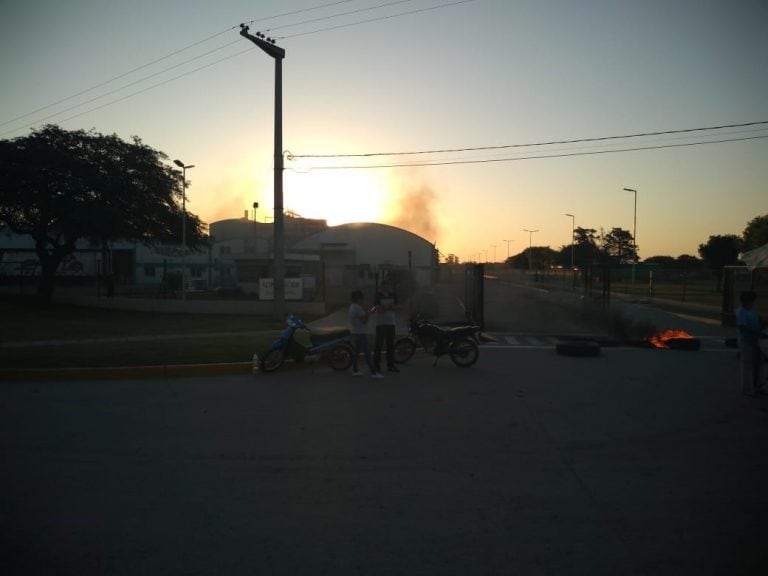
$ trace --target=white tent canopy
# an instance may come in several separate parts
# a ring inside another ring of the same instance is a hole
[[[739,260],[745,263],[749,270],[752,271],[757,268],[768,268],[768,244],[764,245],[739,255]]]

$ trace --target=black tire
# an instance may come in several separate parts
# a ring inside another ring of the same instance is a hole
[[[460,367],[469,367],[475,364],[479,357],[479,349],[477,345],[472,339],[464,338],[452,343],[449,348],[449,355],[454,364]]]
[[[348,369],[352,364],[352,356],[353,352],[351,346],[338,346],[329,351],[329,363],[332,368],[338,371],[343,371]]]
[[[394,363],[401,364],[405,363],[413,357],[416,349],[416,345],[412,338],[408,337],[402,337],[395,342],[394,349]]]
[[[565,340],[556,342],[556,350],[557,354],[561,355],[577,357],[594,357],[599,355],[601,350],[599,343],[591,340]]]
[[[267,352],[261,360],[261,370],[264,372],[271,372],[276,370],[281,367],[284,361],[284,349],[275,349]]]

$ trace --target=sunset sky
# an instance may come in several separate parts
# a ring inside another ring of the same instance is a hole
[[[455,253],[461,259],[502,260],[532,244],[556,248],[570,243],[572,214],[578,227],[633,230],[633,197],[624,187],[637,189],[637,238],[640,256],[694,254],[711,234],[740,234],[750,219],[768,213],[768,3],[763,0],[471,0],[259,0],[136,0],[0,1],[0,138],[14,138],[47,123],[141,138],[146,144],[196,167],[188,171],[188,209],[208,222],[240,216],[257,201],[259,221],[272,215],[273,171],[274,61],[238,34],[240,22],[250,23],[251,32],[267,30],[287,52],[283,65],[283,148],[294,155],[364,155],[338,158],[298,158],[286,162],[284,207],[306,217],[325,218],[331,225],[356,221],[376,221],[404,227],[435,243],[443,254]],[[750,126],[629,138],[604,138],[760,122]],[[421,154],[437,150],[462,150],[457,152]]]

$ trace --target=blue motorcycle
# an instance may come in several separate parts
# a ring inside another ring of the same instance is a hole
[[[297,362],[321,360],[326,360],[333,369],[341,371],[351,367],[353,350],[348,329],[335,330],[321,333],[314,333],[299,319],[291,315],[286,318],[287,327],[269,347],[259,362],[261,370],[265,372],[271,372],[278,369],[286,359],[292,359]],[[306,346],[295,340],[295,334],[297,330],[307,330],[310,334],[310,345]]]

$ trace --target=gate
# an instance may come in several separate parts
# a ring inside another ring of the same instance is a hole
[[[484,328],[484,264],[481,263],[477,264],[465,264],[465,312],[467,320],[474,324],[480,325],[482,331]]]

